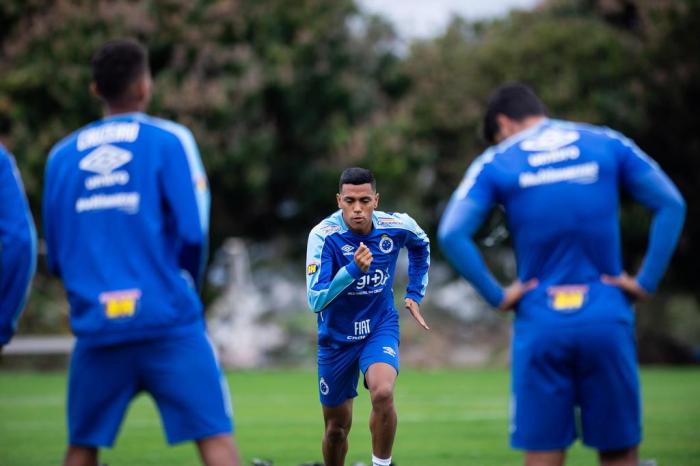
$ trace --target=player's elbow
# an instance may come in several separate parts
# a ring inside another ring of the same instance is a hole
[[[444,253],[446,253],[454,248],[455,245],[459,243],[461,236],[457,229],[450,227],[446,222],[442,222],[439,226],[438,231],[438,242],[441,249]]]
[[[669,204],[669,207],[674,214],[676,216],[682,220],[686,217],[687,205],[685,199],[679,194],[675,196]]]
[[[309,308],[312,312],[317,313],[321,311],[324,307],[323,302],[320,296],[315,293],[309,292],[307,298]]]

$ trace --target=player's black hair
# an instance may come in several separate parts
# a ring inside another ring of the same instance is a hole
[[[341,175],[339,181],[339,192],[341,192],[344,184],[360,185],[370,183],[373,190],[376,190],[376,182],[374,176],[370,170],[364,168],[352,167],[344,170]]]
[[[106,42],[94,55],[91,62],[92,66],[92,76],[98,92],[107,102],[114,102],[124,97],[127,90],[134,82],[142,77],[149,70],[147,49],[134,39],[118,39]]]
[[[498,123],[496,118],[499,113],[519,122],[529,116],[538,116],[546,114],[546,107],[530,87],[518,82],[511,82],[498,87],[489,98],[487,110],[483,122],[483,137],[486,142],[490,144],[495,143],[495,138],[499,130]]]

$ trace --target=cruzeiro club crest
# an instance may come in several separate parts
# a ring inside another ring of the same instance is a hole
[[[322,395],[328,395],[329,391],[329,387],[324,378],[322,377],[321,376],[319,383],[319,388]]]
[[[394,244],[392,238],[385,234],[381,237],[379,244],[379,247],[380,251],[386,254],[390,253],[393,249]]]

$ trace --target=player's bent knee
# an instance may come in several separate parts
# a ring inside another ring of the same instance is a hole
[[[329,423],[327,427],[325,432],[326,438],[330,443],[344,443],[348,437],[350,426],[342,425],[334,423]]]
[[[389,384],[384,384],[372,389],[371,392],[371,402],[374,407],[390,407],[393,403],[393,387]]]

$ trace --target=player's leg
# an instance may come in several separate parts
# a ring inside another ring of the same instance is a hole
[[[627,448],[622,450],[610,451],[600,451],[599,454],[600,466],[636,466],[639,464],[638,451],[638,447]]]
[[[97,464],[98,456],[98,447],[108,447],[113,444],[129,403],[139,389],[133,361],[134,354],[131,348],[122,346],[102,347],[89,347],[78,341],[73,351],[69,373],[67,411],[69,445],[64,460],[65,466],[93,466]]]
[[[94,447],[84,447],[71,445],[67,449],[64,460],[64,466],[97,466],[98,453],[98,449]]]
[[[352,344],[340,350],[319,346],[318,353],[318,380],[319,396],[323,411],[325,427],[322,443],[322,450],[326,466],[343,465],[348,447],[348,434],[350,430],[352,421],[352,400],[357,394],[356,388],[359,378],[359,354],[362,345]]]
[[[641,400],[636,357],[636,345],[633,325],[619,323],[606,323],[578,330],[579,358],[580,373],[579,392],[581,411],[581,422],[583,442],[599,451],[600,465],[619,466],[638,465],[638,446],[641,440]]]
[[[525,466],[561,466],[564,464],[565,456],[565,450],[560,450],[558,451],[529,451],[525,453],[524,462]]]
[[[239,455],[237,447],[231,435],[219,435],[197,440],[196,442],[203,464],[210,466],[222,466],[239,465],[238,461]]]
[[[513,338],[512,351],[512,389],[510,439],[512,448],[525,450],[524,462],[525,466],[559,466],[564,463],[565,451],[575,439],[576,433],[574,405],[575,401],[573,344],[566,328],[544,329],[516,326]]]
[[[203,463],[209,466],[238,466],[240,462],[232,435],[233,429],[232,411],[228,386],[225,377],[218,364],[214,350],[204,331],[149,342],[138,362],[139,372],[145,388],[153,397],[159,409],[169,444],[173,444],[188,441],[196,441]]]
[[[353,399],[351,398],[337,406],[323,406],[323,411],[325,427],[322,445],[322,449],[325,466],[343,466],[348,447],[348,436],[352,422],[352,413]]]
[[[370,336],[364,344],[360,359],[360,367],[365,376],[365,386],[369,389],[372,405],[372,410],[370,416],[370,429],[372,436],[372,459],[373,465],[387,466],[391,463],[392,451],[397,425],[397,416],[393,400],[394,387],[399,370],[399,341],[398,316],[394,318],[385,320]]]
[[[369,424],[372,438],[373,462],[381,464],[382,459],[387,460],[389,465],[392,454],[392,449],[397,426],[397,416],[394,404],[393,395],[397,372],[395,368],[387,363],[380,362],[370,365],[365,375],[366,382],[370,393],[372,408]]]

